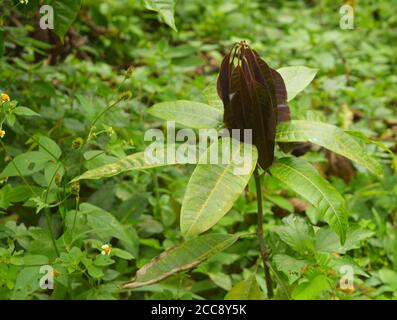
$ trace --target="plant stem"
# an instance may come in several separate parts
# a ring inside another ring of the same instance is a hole
[[[49,231],[50,236],[56,253],[59,258],[60,255],[56,242],[52,228],[51,219],[47,210],[46,208],[44,212],[44,213],[47,224]]]
[[[259,242],[261,258],[262,258],[264,268],[265,278],[268,293],[268,297],[270,300],[273,296],[273,291],[272,282],[270,274],[269,264],[268,260],[269,256],[269,252],[266,246],[265,241],[263,227],[263,214],[262,193],[259,173],[257,166],[254,171],[255,182],[256,186],[257,200],[258,209],[257,218],[257,235]]]

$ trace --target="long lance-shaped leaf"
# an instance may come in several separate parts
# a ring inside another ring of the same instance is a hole
[[[71,182],[86,179],[97,179],[111,177],[124,172],[150,169],[152,168],[178,164],[197,163],[202,152],[196,146],[185,143],[179,145],[175,144],[161,145],[155,146],[152,151],[145,155],[145,152],[139,152],[123,158],[116,162],[104,165],[87,171],[81,175],[73,179]],[[188,157],[188,153],[196,155],[194,157]],[[172,156],[168,156],[170,151]]]
[[[240,196],[248,182],[256,164],[258,155],[255,147],[247,144],[243,144],[236,140],[228,138],[222,138],[219,144],[213,143],[202,156],[189,181],[183,201],[181,211],[181,222],[180,222],[182,234],[186,237],[191,237],[201,233],[209,229],[219,221],[231,208],[235,200]],[[218,160],[217,164],[208,163],[208,157],[213,154],[218,155]],[[231,147],[231,155],[226,157],[226,153],[222,154],[222,150],[225,145]],[[234,160],[238,155],[245,162],[241,164]]]
[[[154,105],[147,110],[148,113],[161,119],[169,121],[174,121],[179,124],[190,128],[201,129],[210,129],[215,128],[222,124],[223,111],[220,109],[203,103],[185,100],[180,100],[176,101],[159,103]]]
[[[325,123],[302,120],[293,120],[295,121],[280,123],[277,128],[276,139],[277,142],[306,142],[308,141],[321,146],[345,157],[361,165],[379,177],[383,177],[383,169],[380,163],[371,157],[367,152],[363,144],[358,141],[353,137],[338,127]]]
[[[239,235],[219,234],[206,234],[189,240],[168,250],[156,257],[150,262],[144,266],[137,272],[135,277],[132,282],[127,283],[122,286],[122,288],[131,289],[155,283],[160,281],[176,273],[191,269],[204,261],[210,256],[232,245],[239,237]]]
[[[328,182],[308,163],[299,158],[288,157],[277,160],[269,169],[270,173],[276,178],[281,181],[295,192],[299,194],[319,210],[323,218],[339,236],[343,245],[346,237],[346,232],[348,225],[348,219],[345,207],[345,202],[343,198],[335,188]]]

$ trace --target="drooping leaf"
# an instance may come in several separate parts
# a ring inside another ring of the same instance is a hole
[[[201,129],[210,129],[215,128],[221,125],[223,112],[219,109],[203,103],[185,100],[177,100],[179,101],[157,103],[147,110],[148,113],[161,119],[169,121],[174,121],[179,124],[190,128]]]
[[[255,275],[251,275],[250,277],[240,282],[233,287],[226,295],[224,299],[227,300],[260,300],[261,298],[261,294],[259,286],[256,279]]]
[[[284,80],[286,87],[288,95],[288,101],[291,101],[296,95],[302,91],[311,83],[315,76],[318,70],[309,68],[302,66],[294,66],[292,67],[287,67],[281,68],[277,70]]]
[[[266,62],[260,58],[259,54],[253,50],[243,41],[234,45],[229,54],[226,55],[222,62],[218,79],[217,89],[224,106],[224,123],[229,130],[237,129],[240,130],[240,141],[246,142],[242,134],[243,130],[251,130],[252,134],[252,143],[257,147],[259,164],[263,169],[267,169],[274,160],[275,132],[277,117],[277,104],[276,91],[273,74]]]
[[[51,4],[53,8],[54,16],[54,31],[62,40],[79,13],[81,6],[81,0],[51,0]]]
[[[383,176],[383,169],[379,162],[372,158],[362,144],[353,137],[337,127],[329,124],[318,122],[302,120],[295,120],[290,122],[280,123],[277,128],[276,141],[281,142],[310,142],[319,145],[343,156],[365,167],[379,177]]]
[[[204,261],[210,256],[232,245],[239,237],[238,235],[218,234],[208,234],[196,237],[189,240],[162,253],[140,269],[137,273],[133,281],[125,284],[121,287],[132,289],[158,282],[176,273],[188,270],[193,268]]]
[[[153,148],[153,153],[149,151],[147,155],[143,152],[139,152],[123,158],[113,163],[107,164],[87,171],[81,175],[73,179],[71,182],[86,179],[98,179],[107,177],[111,177],[124,172],[133,171],[144,170],[159,167],[177,164],[196,163],[198,160],[200,154],[195,145],[183,144],[185,145],[173,145],[169,144],[167,145],[159,144]],[[169,148],[173,148],[172,154],[179,154],[179,148],[183,147],[186,152],[194,152],[196,161],[190,161],[190,158],[176,157],[169,157],[167,156]]]
[[[299,194],[319,210],[323,218],[340,237],[343,244],[346,237],[346,232],[348,224],[347,213],[345,207],[345,202],[343,198],[336,189],[317,172],[310,164],[299,158],[288,157],[277,160],[269,169],[271,174],[294,191]]]
[[[243,191],[255,167],[257,159],[257,153],[255,148],[251,145],[243,144],[234,139],[224,138],[217,143],[213,143],[202,155],[189,181],[182,204],[181,213],[181,232],[186,237],[191,237],[201,233],[209,229],[221,219],[232,207],[234,203]],[[213,154],[218,155],[218,160],[216,164],[209,163],[208,157]],[[226,152],[222,156],[223,145],[228,145],[231,151],[225,160]],[[239,157],[245,162],[242,164],[233,160]]]
[[[148,10],[150,10],[158,12],[160,16],[168,26],[170,26],[174,31],[178,31],[177,30],[174,19],[174,13],[175,1],[173,0],[144,0],[145,6]]]

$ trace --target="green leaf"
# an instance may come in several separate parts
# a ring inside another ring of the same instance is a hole
[[[224,106],[222,101],[219,96],[217,90],[217,81],[216,79],[210,83],[204,90],[203,93],[205,98],[206,98],[208,105],[209,105],[215,108],[223,111]]]
[[[222,124],[223,110],[211,106],[203,103],[185,100],[177,100],[179,101],[157,103],[147,110],[148,113],[159,118],[169,121],[174,121],[179,124],[190,128],[203,129],[208,129],[215,128]]]
[[[334,231],[333,231],[328,228],[321,228],[316,234],[316,238],[315,242],[316,250],[325,252],[336,253],[345,253],[350,250],[355,249],[360,247],[360,243],[364,240],[369,238],[374,235],[374,232],[369,230],[364,229],[358,225],[351,225],[347,231],[345,244],[341,245],[337,236]]]
[[[311,278],[300,284],[294,289],[292,295],[293,299],[298,300],[311,300],[317,298],[322,292],[331,288],[330,282],[326,276],[322,274],[314,274]]]
[[[80,212],[77,214],[82,214],[86,216],[87,225],[91,228],[93,234],[98,235],[103,242],[106,242],[112,237],[119,239],[125,248],[131,253],[135,256],[137,255],[137,245],[136,240],[112,214],[100,208],[95,206],[88,203],[84,203],[80,205]]]
[[[300,217],[292,215],[290,215],[283,219],[283,225],[276,229],[277,234],[280,236],[281,240],[287,244],[296,251],[304,255],[306,251],[313,251],[314,246],[313,239],[313,233],[311,227],[310,228],[304,219]]]
[[[378,273],[380,280],[384,283],[390,286],[393,290],[397,290],[397,272],[394,271],[389,269],[380,269]]]
[[[51,5],[54,10],[54,31],[60,38],[62,40],[79,13],[81,6],[81,0],[52,0]]]
[[[174,19],[174,10],[175,4],[174,0],[144,0],[145,6],[148,10],[150,10],[158,12],[160,16],[168,26],[170,26],[174,31],[178,31],[177,30]]]
[[[178,163],[183,164],[190,163],[176,157],[168,158],[167,156],[169,148],[175,148],[176,152],[172,151],[173,155],[179,150],[178,148],[182,145],[175,145],[167,144],[169,145],[158,144],[157,148],[153,149],[153,154],[149,152],[150,157],[145,158],[145,152],[141,152],[133,154],[121,159],[116,162],[104,165],[94,169],[89,170],[72,180],[72,182],[84,179],[97,179],[114,176],[123,172],[132,171],[144,170],[159,167],[177,164]],[[184,144],[187,151],[196,153],[196,146],[192,145]],[[198,161],[194,161],[195,164]]]
[[[46,153],[38,151],[30,151],[32,152],[27,152],[19,155],[14,158],[5,168],[0,175],[0,178],[16,176],[28,176],[39,171],[43,169],[48,162],[53,159]]]
[[[282,77],[285,83],[287,91],[288,97],[288,101],[292,100],[296,95],[302,91],[311,83],[315,76],[318,70],[309,68],[302,66],[293,66],[291,67],[286,67],[278,69],[277,71]]]
[[[54,159],[59,159],[62,153],[61,149],[60,148],[57,144],[56,142],[49,138],[44,136],[40,136],[39,141],[39,151],[46,153],[52,157]]]
[[[346,237],[346,232],[348,224],[348,218],[345,206],[345,202],[343,198],[335,188],[328,182],[308,163],[301,159],[289,157],[282,158],[275,162],[269,169],[272,175],[281,181],[295,192],[299,194],[319,210],[323,218],[340,237],[343,244]]]
[[[112,257],[113,255],[126,260],[131,260],[135,258],[128,252],[117,248],[116,248],[112,248]]]
[[[273,258],[273,260],[275,264],[277,269],[285,274],[288,278],[290,282],[291,283],[295,282],[304,272],[305,268],[308,264],[308,262],[303,260],[300,260],[285,254],[276,254]]]
[[[188,183],[182,204],[181,213],[181,232],[186,237],[190,237],[201,233],[209,229],[221,219],[232,207],[234,203],[243,191],[251,176],[257,162],[257,152],[255,147],[245,144],[245,145],[234,139],[224,138],[217,143],[213,143],[202,155]],[[232,150],[231,156],[226,159],[227,164],[223,164],[222,150],[225,143]],[[213,154],[218,154],[218,164],[209,164],[208,157]],[[240,156],[245,162],[244,169],[233,160],[236,156]],[[244,145],[246,149],[244,153]]]
[[[140,269],[138,271],[133,281],[125,284],[121,287],[130,289],[152,284],[160,281],[176,273],[188,270],[193,268],[204,261],[210,256],[232,245],[239,237],[239,235],[219,234],[206,234],[189,240],[162,253]]]
[[[261,294],[258,283],[257,283],[255,275],[251,275],[248,279],[242,281],[235,285],[227,294],[224,299],[227,300],[260,300],[261,298]]]
[[[348,134],[338,127],[325,123],[302,120],[297,120],[293,121],[280,123],[277,128],[276,141],[281,142],[304,142],[308,141],[321,146],[341,155],[365,167],[379,177],[383,177],[383,169],[379,162],[372,158],[362,144],[358,142],[355,138]]]
[[[23,116],[39,116],[41,115],[37,113],[31,109],[26,107],[17,107],[13,109],[13,111],[16,115]]]

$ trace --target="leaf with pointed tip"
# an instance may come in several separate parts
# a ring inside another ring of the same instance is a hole
[[[293,66],[291,67],[287,67],[281,68],[277,70],[284,80],[286,87],[288,95],[288,101],[291,101],[296,95],[302,91],[311,83],[315,76],[318,70],[309,68],[302,66]]]
[[[260,300],[261,298],[261,292],[258,285],[255,275],[251,275],[250,277],[236,284],[227,294],[224,299],[225,300]]]
[[[71,182],[86,179],[97,179],[115,176],[123,172],[144,170],[153,168],[166,166],[170,165],[192,163],[184,160],[191,160],[188,158],[168,157],[168,151],[170,147],[172,152],[178,154],[180,145],[175,145],[169,144],[167,145],[158,145],[157,150],[158,154],[148,155],[145,156],[145,152],[139,152],[128,156],[121,159],[116,162],[104,165],[87,171],[81,175],[73,179]],[[198,159],[200,154],[195,145],[184,144],[185,148],[185,152],[192,152],[196,154]]]
[[[175,4],[174,0],[144,0],[145,6],[148,10],[150,10],[158,12],[160,16],[168,26],[169,26],[175,31],[177,31],[174,18],[174,10]]]
[[[218,127],[222,124],[223,111],[219,109],[203,103],[185,100],[179,100],[177,101],[157,103],[147,110],[147,112],[154,116],[167,121],[174,121],[179,124],[190,128],[201,129],[210,129]]]
[[[176,273],[188,270],[193,268],[204,261],[210,256],[229,247],[238,239],[240,235],[218,234],[207,234],[193,238],[164,252],[138,270],[135,277],[132,282],[127,283],[122,286],[122,288],[129,289],[137,288],[158,282]]]
[[[256,165],[257,159],[257,153],[256,148],[251,145],[243,144],[234,139],[224,138],[217,143],[213,143],[202,155],[188,183],[182,204],[180,225],[182,234],[186,237],[191,237],[201,233],[209,229],[219,221],[232,207],[234,203],[243,191],[249,180]],[[222,150],[225,145],[229,145],[231,152],[231,157],[224,158],[222,154]],[[213,154],[218,154],[218,164],[209,164],[208,157]],[[243,163],[242,165],[232,160],[239,156]]]
[[[54,31],[59,37],[62,40],[76,18],[80,10],[81,6],[81,0],[52,0],[50,3],[53,8],[54,16]]]
[[[280,123],[277,128],[276,139],[277,142],[311,142],[321,146],[345,157],[363,166],[379,177],[383,177],[383,169],[379,162],[372,158],[362,144],[358,142],[355,138],[337,127],[329,124],[318,122],[302,120],[295,120],[290,122]]]
[[[291,157],[285,157],[277,160],[269,169],[272,175],[298,194],[299,194],[319,210],[323,218],[338,235],[343,244],[346,238],[346,232],[348,225],[348,218],[345,206],[345,202],[343,198],[335,188],[327,181],[308,163],[302,159]]]

